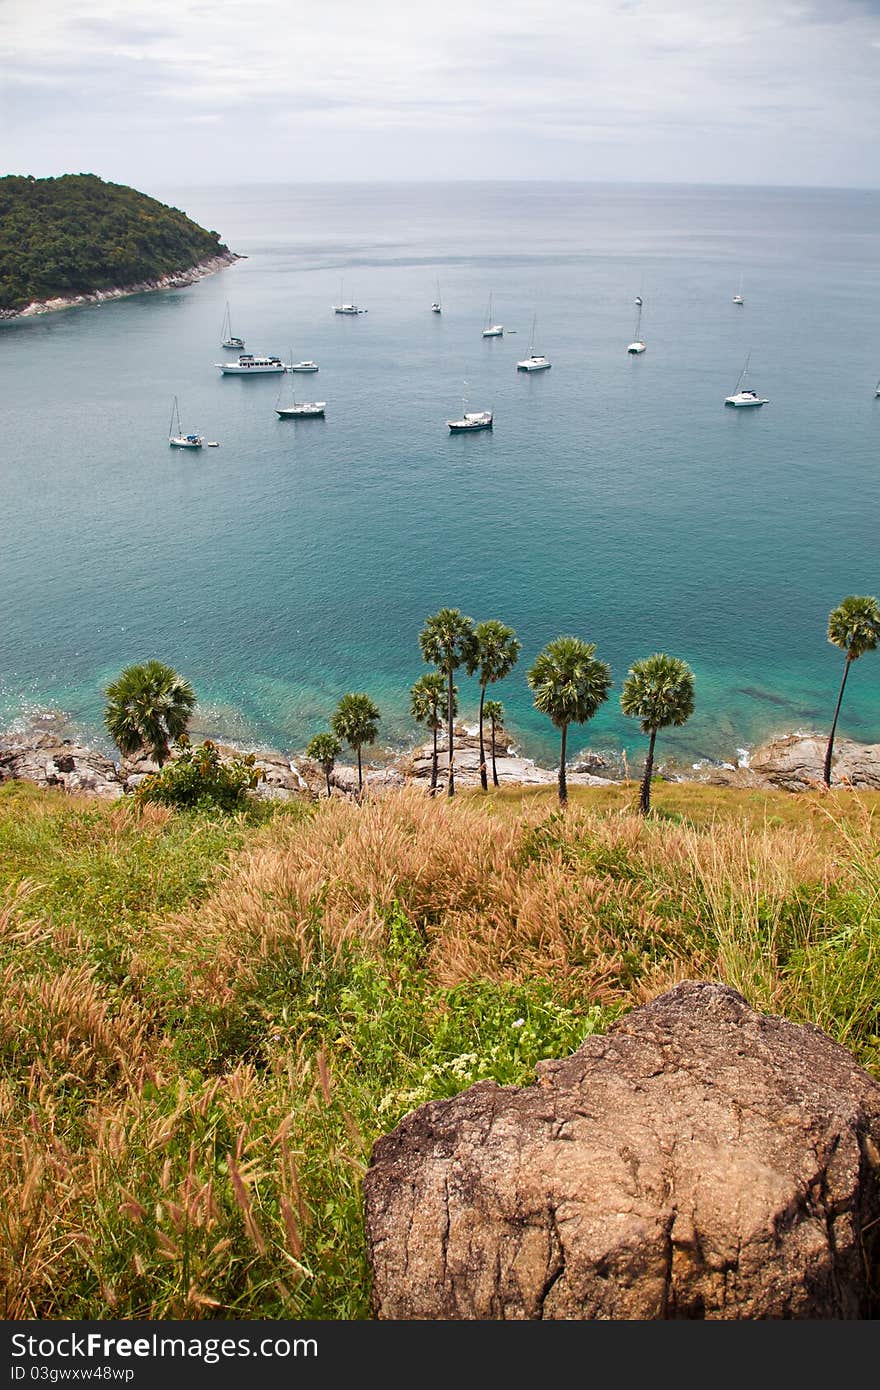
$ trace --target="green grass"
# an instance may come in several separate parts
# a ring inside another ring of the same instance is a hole
[[[457,797],[454,804],[405,793],[360,807],[343,802],[275,808],[237,817],[111,805],[9,783],[0,789],[0,1316],[7,1318],[364,1318],[370,1313],[360,1185],[374,1141],[411,1109],[489,1077],[504,1085],[529,1083],[537,1060],[569,1053],[587,1036],[682,977],[725,979],[757,1008],[817,1023],[880,1075],[880,849],[876,796],[815,797],[658,785],[656,814],[647,824],[630,813],[634,788],[577,789],[565,816],[544,791]]]

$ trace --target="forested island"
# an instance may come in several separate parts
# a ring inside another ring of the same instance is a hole
[[[55,299],[68,300],[112,290],[124,291],[187,274],[210,262],[230,262],[235,259],[216,231],[204,229],[180,211],[127,186],[107,182],[92,174],[69,174],[54,178],[11,175],[0,178],[0,315],[8,317]]]

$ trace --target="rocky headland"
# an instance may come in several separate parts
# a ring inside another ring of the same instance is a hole
[[[23,780],[45,787],[111,800],[131,793],[157,766],[148,757],[113,759],[73,735],[63,715],[48,715],[22,730],[0,734],[0,781]],[[753,789],[804,791],[822,788],[825,736],[803,732],[773,739],[752,753],[748,761],[709,763],[687,768],[661,764],[656,774],[664,780]],[[326,795],[323,769],[302,754],[261,749],[251,750],[215,739],[222,760],[228,761],[252,751],[262,776],[254,795],[265,801]],[[426,743],[406,752],[364,762],[364,781],[367,789],[378,793],[409,785],[430,786],[432,745]],[[880,744],[863,744],[842,738],[836,742],[832,781],[835,786],[880,790]],[[496,737],[496,768],[500,787],[555,786],[558,772],[520,755],[512,735],[500,729]],[[568,767],[568,786],[616,786],[638,775],[638,770],[621,768],[611,755],[587,753]],[[480,785],[479,739],[472,727],[461,725],[456,730],[454,752],[455,783],[461,789]],[[340,761],[330,775],[331,795],[349,797],[357,791],[357,768]],[[444,789],[447,770],[446,737],[438,739],[438,786]],[[491,755],[487,744],[487,768],[491,784]]]
[[[0,309],[0,320],[6,320],[36,316],[72,307],[90,305],[152,291],[187,287],[210,275],[226,268],[237,260],[244,258],[240,254],[227,250],[200,262],[190,268],[164,275],[156,279],[142,281],[124,286],[97,290],[93,292],[54,297],[50,299],[31,302],[21,309]]]

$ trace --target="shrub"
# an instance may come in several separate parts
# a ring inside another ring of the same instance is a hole
[[[194,749],[185,738],[177,743],[174,759],[158,773],[148,776],[135,793],[137,803],[157,803],[179,809],[206,809],[217,808],[225,812],[239,811],[246,803],[246,793],[256,787],[262,775],[256,767],[253,753],[222,762],[216,745],[208,739]]]

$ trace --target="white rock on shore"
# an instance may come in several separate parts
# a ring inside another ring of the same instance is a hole
[[[147,757],[126,758],[116,764],[108,757],[63,734],[64,717],[54,715],[47,726],[0,734],[0,781],[25,780],[46,787],[112,799],[134,791],[158,766]],[[660,767],[657,774],[670,780],[754,789],[800,791],[821,789],[826,737],[818,734],[794,734],[768,742],[751,755],[747,763],[708,765],[686,771]],[[262,750],[255,752],[255,765],[263,775],[253,795],[267,801],[327,795],[323,768],[303,757]],[[363,785],[374,794],[411,784],[427,787],[431,776],[432,744],[428,742],[382,765],[364,760]],[[867,745],[840,738],[834,747],[833,786],[880,790],[880,744]],[[496,747],[496,764],[500,786],[555,786],[558,770],[545,768],[517,754],[509,735],[500,730]],[[456,730],[454,761],[456,787],[462,788],[479,786],[479,739],[462,727]],[[596,773],[610,764],[597,754],[574,763],[566,778],[570,786],[619,786],[624,778]],[[339,763],[331,774],[331,794],[348,797],[357,793],[357,769],[349,763]],[[447,758],[445,736],[438,736],[438,784],[442,790],[446,780]],[[244,756],[245,749],[216,742],[222,761]],[[490,744],[486,743],[487,775],[492,780]]]

